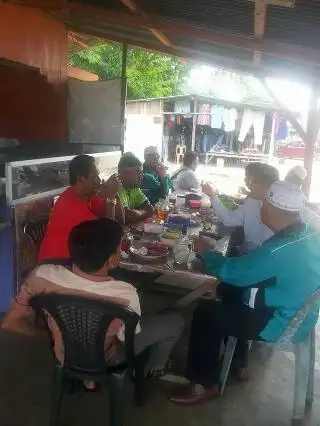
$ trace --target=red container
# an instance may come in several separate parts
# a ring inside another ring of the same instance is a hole
[[[125,237],[124,237],[121,244],[121,251],[127,252],[130,249],[131,245],[131,238]]]
[[[189,206],[192,208],[201,208],[201,200],[189,200]]]

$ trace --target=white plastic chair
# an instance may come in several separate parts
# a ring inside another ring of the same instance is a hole
[[[314,395],[314,376],[315,354],[315,328],[312,329],[306,341],[294,344],[292,340],[298,329],[304,320],[310,308],[314,306],[320,299],[320,289],[318,289],[307,301],[291,321],[288,327],[276,343],[272,345],[275,349],[288,352],[293,352],[295,356],[295,374],[294,397],[294,404],[292,422],[292,426],[298,426],[302,425],[305,413],[305,409],[311,409]],[[220,394],[223,395],[237,342],[236,337],[229,337],[226,346],[220,376]]]

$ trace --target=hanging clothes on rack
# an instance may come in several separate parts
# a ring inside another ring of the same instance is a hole
[[[174,127],[175,121],[175,116],[173,115],[171,115],[168,120],[167,122],[167,126],[170,130],[171,129]]]
[[[230,109],[225,109],[224,112],[223,116],[224,130],[227,132],[231,132],[235,130],[235,124],[238,117],[238,114],[236,109],[232,108]]]
[[[263,133],[265,117],[265,113],[263,112],[257,111],[245,110],[243,115],[240,133],[238,138],[239,142],[244,142],[246,136],[251,126],[253,125],[254,131],[254,146],[261,146],[263,143]]]
[[[212,105],[211,110],[211,122],[210,124],[211,128],[217,129],[221,129],[223,121],[224,114],[225,112],[225,108],[221,106],[217,105]]]
[[[276,112],[274,113],[275,127],[274,135],[275,137],[275,141],[282,141],[287,139],[288,135],[288,129],[287,120],[282,117]]]
[[[185,114],[190,114],[190,101],[188,100],[179,100],[174,102],[174,112],[177,113],[184,115]]]
[[[199,107],[199,113],[197,123],[199,125],[210,125],[210,114],[211,108],[209,104],[200,104]]]

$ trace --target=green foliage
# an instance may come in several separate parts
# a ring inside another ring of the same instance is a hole
[[[128,98],[134,99],[177,95],[181,93],[188,67],[181,59],[166,56],[156,53],[143,50],[130,48],[128,50],[127,65],[128,91]],[[103,80],[121,76],[122,58],[122,47],[118,45],[104,44],[94,46],[90,49],[82,50],[69,56],[69,65],[80,68],[98,75]]]

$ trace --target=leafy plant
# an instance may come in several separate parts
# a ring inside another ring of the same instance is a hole
[[[130,48],[128,49],[127,64],[128,98],[134,99],[177,95],[182,93],[182,89],[188,69],[188,65],[180,59],[171,57],[156,53],[143,50]],[[69,58],[69,65],[80,68],[98,75],[103,80],[121,76],[122,62],[122,47],[118,45],[104,44],[99,44],[89,49],[83,50],[73,54]]]

